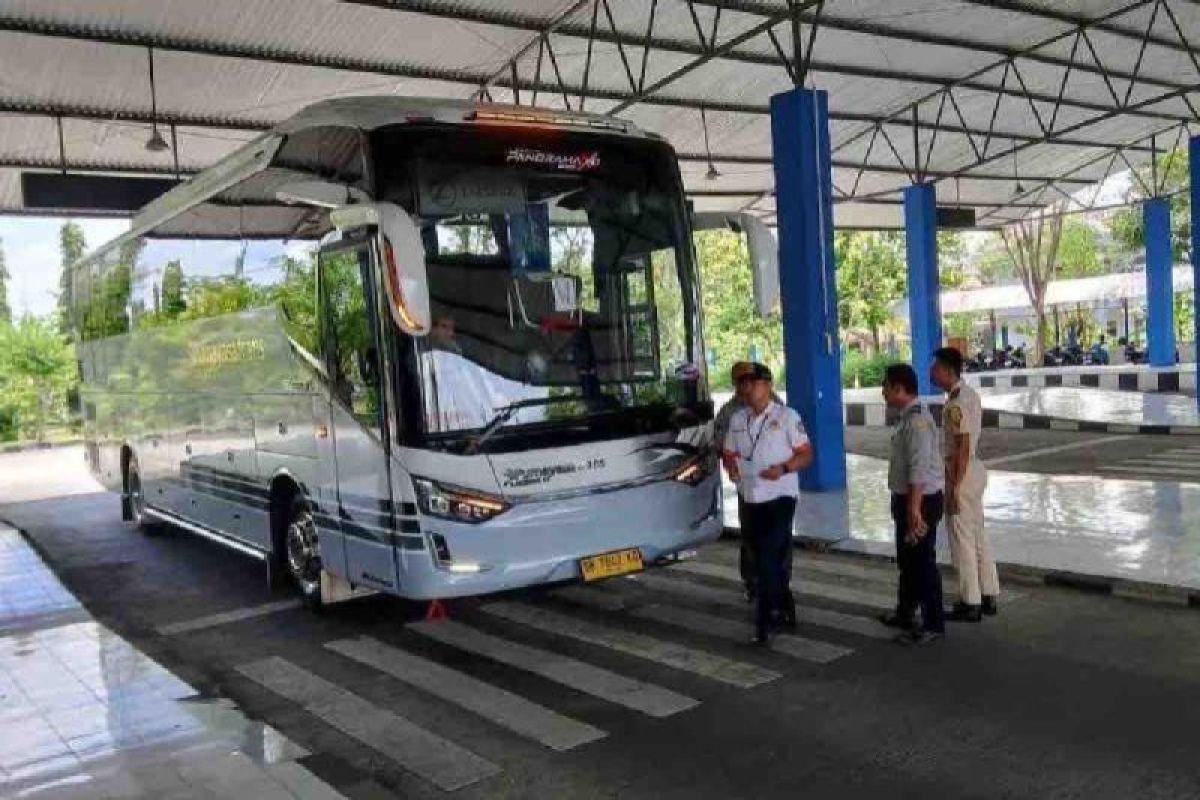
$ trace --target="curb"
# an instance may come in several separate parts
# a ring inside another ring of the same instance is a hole
[[[1084,421],[1044,415],[1002,411],[995,409],[983,408],[981,426],[986,429],[1013,429],[1066,431],[1113,434],[1189,435],[1200,435],[1200,427],[1147,424]],[[843,419],[846,427],[889,427],[894,425],[900,414],[880,403],[872,403],[851,401],[844,403]],[[926,402],[936,422],[940,425],[944,402]]]
[[[966,373],[964,377],[970,385],[987,388],[1072,387],[1099,388],[1130,392],[1194,394],[1196,385],[1196,373],[1194,369],[1133,367],[1121,370],[1112,369],[1092,370],[1075,368],[1070,372],[1055,372],[1055,368],[1030,368],[1013,375],[1002,371]]]
[[[71,438],[73,439],[51,442],[19,442],[0,444],[0,454],[8,454],[21,452],[53,449],[65,447],[77,446],[84,443],[83,438]]]
[[[1012,583],[1074,589],[1081,592],[1111,596],[1151,604],[1200,609],[1200,590],[1158,583],[1044,568],[1009,562],[997,562],[997,569],[1002,579]],[[864,560],[885,563],[894,563],[894,558],[885,555],[837,549],[840,542],[803,536],[794,538],[796,546],[802,549],[836,554]]]

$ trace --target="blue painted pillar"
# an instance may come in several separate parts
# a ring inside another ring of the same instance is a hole
[[[846,463],[843,438],[843,418],[833,236],[832,191],[827,95],[824,91],[796,89],[773,96],[770,101],[779,244],[780,285],[788,403],[801,414],[814,450],[814,463],[800,475],[802,489],[810,491],[842,489],[846,484]]]
[[[940,282],[937,258],[936,193],[933,183],[920,183],[905,188],[903,193],[906,245],[912,364],[918,375],[920,394],[925,395],[934,393],[929,374],[933,351],[942,345],[942,334],[940,304]]]
[[[1151,366],[1169,366],[1175,364],[1175,342],[1173,318],[1173,289],[1172,272],[1173,266],[1169,200],[1164,198],[1153,198],[1143,202],[1143,216],[1146,257],[1147,311],[1147,345],[1148,359]]]
[[[1189,176],[1190,198],[1190,232],[1191,240],[1190,245],[1194,284],[1193,295],[1193,315],[1194,319],[1193,346],[1196,362],[1200,365],[1200,258],[1198,254],[1200,250],[1200,136],[1194,136],[1189,138]],[[1200,379],[1197,379],[1197,402],[1200,407]]]

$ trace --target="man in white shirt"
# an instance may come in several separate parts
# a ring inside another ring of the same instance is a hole
[[[949,395],[943,410],[946,512],[952,559],[958,575],[959,599],[949,616],[952,621],[979,622],[983,615],[995,615],[998,610],[999,580],[984,527],[983,497],[987,482],[987,471],[977,453],[982,424],[982,408],[979,393],[961,380],[963,360],[958,350],[947,347],[936,350],[930,376],[932,382]]]
[[[723,460],[742,497],[744,515],[743,538],[748,536],[753,549],[756,572],[757,601],[754,643],[767,644],[772,615],[778,612],[784,625],[794,627],[796,623],[794,602],[788,583],[793,521],[799,490],[797,471],[810,465],[814,454],[797,411],[772,400],[772,372],[763,364],[753,364],[741,380],[746,382],[743,395],[746,406],[732,414],[723,447]]]

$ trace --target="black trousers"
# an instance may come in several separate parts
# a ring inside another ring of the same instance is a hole
[[[745,512],[746,504],[739,494],[737,501],[738,522],[740,531],[739,564],[740,575],[745,589],[752,597],[757,595],[757,578],[754,554],[754,546],[747,522]],[[792,556],[793,540],[789,535],[788,542],[788,552],[785,558],[785,562],[787,574],[787,585],[791,584],[793,557]]]
[[[755,620],[757,634],[765,635],[774,614],[779,613],[786,619],[795,619],[795,603],[789,585],[791,569],[793,520],[797,500],[793,497],[784,497],[762,503],[742,503],[744,520],[743,535],[748,532],[753,554],[757,602]]]
[[[944,614],[942,584],[936,557],[936,531],[944,509],[943,493],[923,495],[921,506],[922,516],[927,528],[927,533],[914,544],[907,543],[905,539],[909,531],[907,512],[907,495],[892,494],[891,511],[895,527],[896,552],[900,575],[897,609],[897,616],[911,619],[920,606],[924,629],[940,633],[944,631]]]

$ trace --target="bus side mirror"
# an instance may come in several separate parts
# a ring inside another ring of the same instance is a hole
[[[779,279],[778,245],[775,236],[762,220],[751,214],[739,212],[694,212],[693,216],[693,230],[730,230],[745,237],[751,265],[755,309],[760,316],[768,316],[778,307],[780,294]]]
[[[345,206],[330,212],[330,221],[340,230],[351,230],[369,226],[377,227],[380,238],[379,245],[386,298],[393,321],[402,331],[415,336],[426,336],[431,328],[430,300],[424,249],[419,229],[410,216],[401,208],[393,203],[382,202]]]

